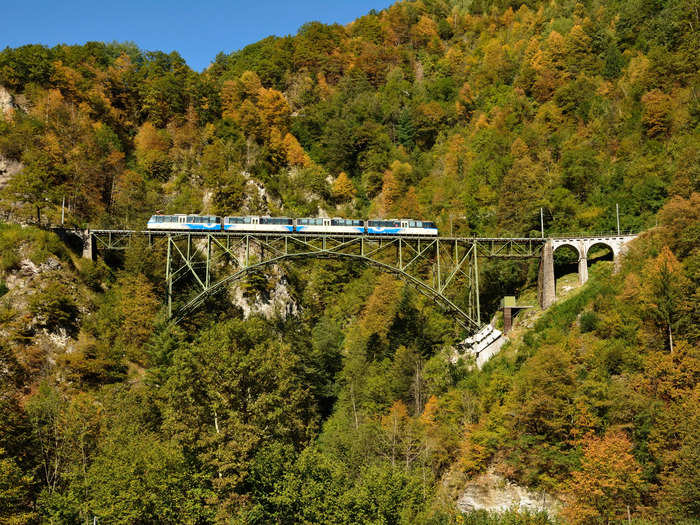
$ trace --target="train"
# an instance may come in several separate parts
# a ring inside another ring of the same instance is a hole
[[[278,233],[340,234],[349,235],[403,235],[438,236],[438,230],[434,222],[414,219],[374,219],[318,218],[314,217],[298,218],[259,216],[228,216],[224,217],[205,215],[173,214],[169,215],[152,215],[147,224],[148,230],[187,231],[222,231],[255,233],[259,232]]]

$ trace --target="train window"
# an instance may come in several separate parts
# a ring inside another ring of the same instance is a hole
[[[416,227],[421,228],[423,227],[423,222],[421,221],[415,221]]]
[[[409,227],[414,228],[416,227],[416,221],[409,221]]]
[[[263,224],[282,225],[291,224],[291,220],[287,218],[271,218],[267,217],[269,218],[261,218],[259,223]]]

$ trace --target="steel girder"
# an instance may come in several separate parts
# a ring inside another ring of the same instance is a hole
[[[127,248],[133,236],[147,236],[150,244],[164,241],[167,245],[166,273],[166,292],[169,316],[177,322],[204,303],[209,296],[224,290],[232,283],[265,266],[302,258],[320,258],[354,260],[375,266],[402,279],[455,315],[455,320],[470,333],[481,327],[479,296],[479,279],[478,258],[527,258],[540,257],[545,239],[517,238],[488,238],[365,236],[288,233],[181,232],[109,230],[92,230],[97,249],[120,250]],[[173,299],[177,284],[182,281],[188,281],[191,295],[179,301],[174,311]]]
[[[470,333],[481,326],[478,299],[477,245],[472,239],[406,238],[382,236],[305,235],[299,234],[244,234],[238,235],[194,234],[166,234],[167,249],[166,280],[169,315],[178,321],[202,304],[210,295],[223,290],[231,283],[265,266],[299,258],[321,258],[354,260],[375,266],[404,280],[416,289],[454,313],[456,321]],[[176,283],[185,278],[189,279],[196,294],[186,299],[173,313],[173,290]],[[466,304],[458,305],[456,301],[457,291],[468,289]]]

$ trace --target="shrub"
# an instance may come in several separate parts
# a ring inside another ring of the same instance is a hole
[[[66,285],[56,282],[51,282],[42,290],[33,295],[29,302],[29,310],[39,321],[41,325],[51,330],[59,328],[63,328],[70,333],[75,333],[77,328],[77,323],[79,312],[75,302]]]
[[[597,328],[599,320],[598,316],[593,312],[584,312],[580,317],[580,329],[582,333],[592,332]]]

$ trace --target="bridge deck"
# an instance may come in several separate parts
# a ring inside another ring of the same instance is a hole
[[[139,235],[153,236],[176,235],[182,234],[186,235],[203,236],[207,235],[240,237],[249,236],[296,236],[314,238],[328,237],[347,238],[361,237],[366,239],[387,240],[396,239],[429,241],[437,239],[448,241],[507,242],[531,242],[539,244],[546,242],[548,238],[512,237],[470,237],[438,236],[388,235],[364,234],[360,235],[345,233],[317,233],[295,232],[275,232],[253,231],[249,232],[235,231],[223,231],[183,230],[123,230],[101,229],[90,229],[89,233],[96,234]]]

